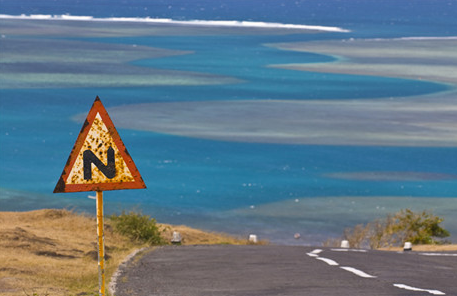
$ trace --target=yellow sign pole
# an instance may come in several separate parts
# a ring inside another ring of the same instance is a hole
[[[99,296],[105,296],[105,258],[104,237],[104,233],[103,210],[103,191],[96,191],[96,197],[97,219],[97,224],[98,246],[98,258],[99,280]]]
[[[54,193],[96,191],[96,205],[98,248],[99,288],[99,296],[105,296],[105,258],[104,235],[103,208],[103,190],[138,189],[147,188],[140,174],[114,126],[114,125],[105,108],[98,97],[96,97],[68,159],[63,171],[54,189]],[[99,169],[95,171],[91,171],[94,166]]]

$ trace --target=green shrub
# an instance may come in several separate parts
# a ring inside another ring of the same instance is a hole
[[[408,209],[399,211],[394,217],[394,223],[392,226],[392,232],[397,233],[406,241],[408,241],[414,244],[434,244],[441,243],[435,238],[442,238],[450,236],[450,232],[438,225],[445,220],[431,213],[424,211],[420,213],[416,213]]]
[[[148,243],[152,245],[158,245],[165,244],[165,240],[161,236],[162,231],[157,227],[156,220],[140,213],[132,212],[126,213],[123,211],[121,215],[112,215],[109,217],[112,222],[113,227],[115,232],[119,233],[128,237],[133,240]]]
[[[369,247],[373,249],[384,247],[400,246],[405,242],[410,242],[414,244],[440,244],[444,242],[440,239],[450,236],[449,232],[438,224],[445,220],[426,211],[418,212],[414,212],[408,209],[405,209],[398,212],[393,215],[389,214],[386,218],[376,220],[365,225],[359,224],[352,228],[345,229],[343,236],[349,242],[352,247],[360,248],[361,247]]]

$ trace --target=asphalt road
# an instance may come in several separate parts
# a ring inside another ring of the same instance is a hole
[[[258,296],[278,295],[297,296],[384,296],[457,295],[457,252],[438,253],[434,255],[426,255],[420,252],[394,252],[302,247],[298,246],[166,246],[147,253],[138,260],[133,260],[122,269],[116,285],[116,296],[150,296],[155,295],[172,296],[205,296],[209,295]]]

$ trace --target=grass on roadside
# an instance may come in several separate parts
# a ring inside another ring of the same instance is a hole
[[[342,239],[330,239],[325,242],[323,246],[336,246],[340,245],[342,240],[347,240],[350,246],[354,248],[386,249],[397,248],[401,248],[405,242],[409,242],[415,245],[448,245],[451,243],[444,238],[450,237],[450,233],[439,224],[445,220],[428,211],[416,212],[409,209],[404,209],[394,214],[388,214],[384,219],[377,219],[366,224],[359,224],[351,228],[345,228]]]
[[[31,295],[43,296],[98,295],[98,276],[96,218],[76,213],[67,210],[47,209],[28,212],[0,212],[0,296],[24,296]],[[139,240],[135,240],[114,231],[113,221],[105,218],[106,277],[107,283],[116,269],[126,256],[135,250],[151,244]],[[246,240],[238,239],[225,235],[210,233],[183,226],[176,226],[161,224],[157,224],[163,243],[169,242],[173,231],[179,231],[183,237],[183,244],[247,244]]]

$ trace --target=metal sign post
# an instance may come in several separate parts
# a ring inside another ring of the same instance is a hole
[[[104,236],[104,232],[103,209],[103,191],[96,191],[96,201],[97,223],[98,249],[98,259],[99,281],[99,296],[105,296],[105,259]]]
[[[103,208],[103,191],[108,190],[131,189],[140,189],[147,188],[130,155],[125,147],[106,110],[97,96],[84,123],[80,133],[72,150],[59,180],[53,193],[69,192],[96,191],[96,205],[98,248],[99,288],[99,296],[105,296],[105,258],[104,235]]]

